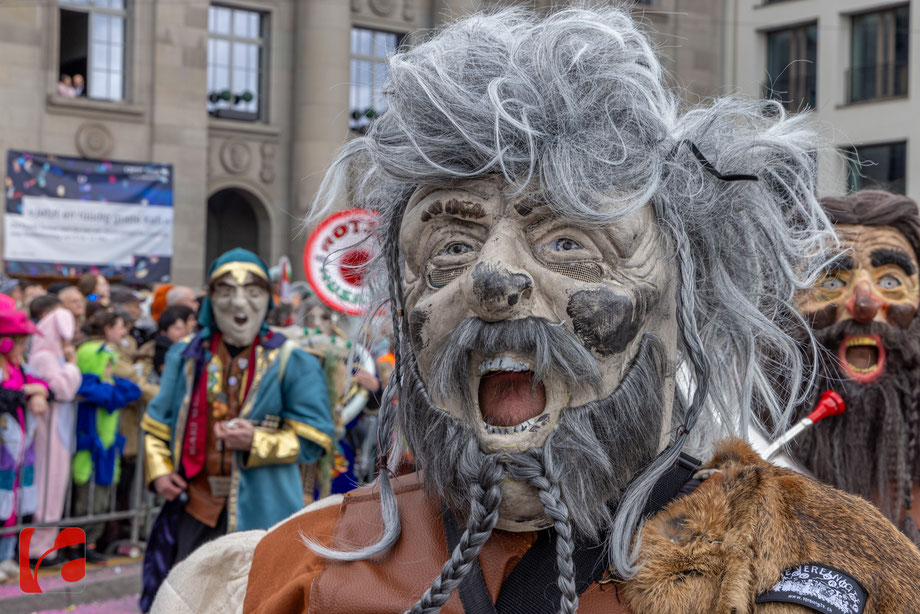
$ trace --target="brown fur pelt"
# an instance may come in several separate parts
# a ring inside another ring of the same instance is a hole
[[[920,612],[920,551],[867,501],[763,461],[745,442],[731,440],[720,445],[703,473],[712,474],[695,492],[675,501],[648,521],[642,533],[643,568],[621,587],[634,612],[662,614],[804,614],[812,610],[796,605],[781,603],[754,604],[756,596],[775,586],[784,570],[807,563],[825,564],[849,573],[869,594],[864,614],[903,614]]]

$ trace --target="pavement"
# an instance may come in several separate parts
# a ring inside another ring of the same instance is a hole
[[[137,604],[141,588],[141,558],[112,557],[103,565],[86,564],[86,577],[75,583],[67,583],[60,577],[60,568],[39,569],[39,582],[44,594],[23,594],[19,587],[18,579],[12,579],[0,584],[0,611],[4,614],[36,613],[45,614],[133,614],[139,612]]]

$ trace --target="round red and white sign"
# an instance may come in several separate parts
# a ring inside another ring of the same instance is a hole
[[[376,212],[355,208],[336,213],[324,220],[309,237],[304,250],[303,261],[307,279],[317,296],[328,306],[338,311],[351,315],[360,315],[364,310],[362,283],[367,265],[375,255],[376,243],[368,238],[378,223],[379,217]]]

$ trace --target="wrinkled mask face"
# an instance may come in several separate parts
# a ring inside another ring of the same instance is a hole
[[[227,273],[213,282],[210,297],[215,318],[218,327],[224,337],[225,342],[231,345],[244,347],[250,345],[259,333],[267,313],[270,296],[268,291],[252,273],[247,273],[243,284],[239,284],[232,273]]]
[[[409,201],[400,232],[405,298],[412,346],[422,378],[436,406],[465,422],[476,435],[484,453],[519,452],[542,447],[566,411],[612,395],[637,354],[644,334],[652,334],[662,342],[670,368],[659,392],[665,400],[661,416],[651,418],[663,425],[659,450],[667,444],[676,342],[673,265],[650,204],[604,228],[583,228],[554,215],[537,194],[508,196],[503,181],[491,178],[463,182],[451,188],[419,190]],[[502,327],[501,323],[534,319],[542,326],[561,327],[579,352],[587,354],[601,376],[594,382],[578,381],[557,369],[535,373],[539,360],[532,350],[521,349],[512,326]],[[450,335],[472,323],[474,328],[484,323],[500,337],[483,345],[503,348],[495,353],[475,345],[452,365],[443,365]],[[444,371],[466,374],[463,394],[439,394]]]
[[[862,226],[842,224],[836,227],[844,250],[814,287],[799,298],[799,309],[813,325],[817,339],[838,358],[841,375],[858,384],[873,384],[885,373],[886,363],[893,347],[900,345],[920,306],[920,287],[916,254],[905,236],[895,228],[886,226]]]

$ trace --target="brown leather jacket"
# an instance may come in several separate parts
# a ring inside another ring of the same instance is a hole
[[[920,597],[920,551],[867,502],[790,471],[765,463],[743,442],[729,442],[721,446],[705,471],[709,477],[691,494],[672,502],[645,525],[642,545],[644,565],[636,576],[623,583],[592,584],[580,597],[579,613],[686,614],[806,614],[813,610],[787,603],[754,603],[756,597],[776,584],[785,570],[811,562],[846,571],[867,590],[864,614],[917,613]],[[301,534],[335,547],[356,547],[372,542],[380,533],[378,497],[369,487],[347,494],[342,503],[292,517],[259,538],[246,582],[243,612],[379,613],[404,612],[424,593],[448,557],[438,503],[427,498],[415,473],[395,481],[403,532],[398,542],[386,555],[369,562],[341,563],[323,560],[303,546]],[[510,572],[534,540],[534,534],[496,531],[483,549],[480,560],[486,586],[493,599]],[[455,593],[441,612],[455,614],[463,611]],[[214,547],[206,556],[219,561],[219,548]]]

